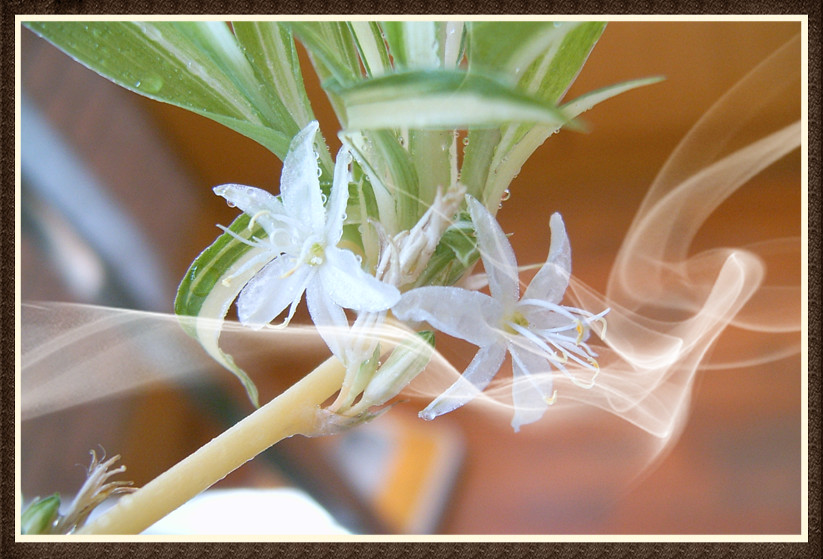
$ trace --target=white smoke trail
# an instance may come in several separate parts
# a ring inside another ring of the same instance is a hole
[[[595,311],[611,308],[604,342],[590,342],[599,355],[600,370],[594,387],[585,390],[562,375],[554,377],[559,399],[546,416],[573,417],[588,406],[606,410],[652,436],[656,454],[670,444],[683,428],[694,384],[700,372],[757,364],[799,353],[803,314],[801,285],[773,285],[768,278],[769,266],[802,257],[800,238],[773,239],[739,247],[719,247],[694,254],[690,252],[695,235],[716,208],[755,175],[803,144],[804,125],[790,109],[798,103],[784,93],[799,80],[799,39],[781,49],[753,71],[711,109],[682,142],[652,184],[617,255],[605,293],[598,293],[574,277],[567,295],[574,306]],[[26,420],[74,406],[148,388],[161,381],[197,381],[215,367],[199,346],[182,332],[175,316],[78,305],[44,303],[24,306],[22,315],[20,388],[21,418]],[[301,326],[252,333],[230,324],[226,327],[263,344],[240,351],[237,357],[251,363],[261,353],[260,345],[284,352],[327,352],[313,327]],[[726,328],[746,329],[752,336],[773,336],[779,340],[757,353],[741,353],[723,362],[707,360],[708,353]],[[447,387],[460,372],[438,352],[428,370],[403,394],[430,400],[437,395],[435,386]],[[511,380],[499,380],[477,398],[480,405],[510,414]],[[397,332],[377,334],[396,341],[404,335]]]
[[[745,185],[748,180],[803,144],[804,128],[793,109],[799,106],[797,97],[790,94],[799,82],[799,37],[784,46],[746,76],[703,117],[679,145],[653,183],[639,209],[616,258],[605,295],[596,292],[574,277],[567,295],[573,306],[594,311],[611,308],[607,317],[608,329],[604,343],[595,346],[601,371],[592,389],[581,388],[567,377],[554,373],[558,399],[550,413],[554,422],[565,412],[585,405],[605,409],[659,439],[654,446],[658,452],[672,442],[683,428],[693,387],[699,372],[759,364],[797,354],[800,350],[802,285],[773,285],[766,280],[769,267],[800,260],[801,238],[772,239],[738,247],[718,247],[690,255],[692,243],[702,226],[722,202]],[[755,354],[740,354],[722,363],[706,359],[717,338],[729,327],[744,329],[751,335],[769,335],[771,341]],[[491,408],[509,413],[511,381],[501,381],[488,388],[479,399]],[[452,378],[420,384],[414,395],[431,398],[437,394],[431,387],[449,385]]]

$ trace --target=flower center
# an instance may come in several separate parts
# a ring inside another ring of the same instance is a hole
[[[527,328],[529,327],[529,322],[522,313],[518,311],[515,311],[503,319],[503,330],[510,334],[518,334],[518,332],[514,329],[512,325],[515,325]]]
[[[325,249],[324,245],[316,241],[309,249],[305,262],[312,266],[319,266],[324,262],[325,258]]]

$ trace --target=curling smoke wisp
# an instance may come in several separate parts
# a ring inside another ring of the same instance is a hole
[[[802,285],[772,285],[766,281],[769,261],[788,255],[795,260],[802,247],[800,238],[777,239],[739,247],[719,247],[697,253],[690,252],[696,234],[715,209],[752,177],[802,145],[804,129],[800,115],[791,114],[800,103],[785,93],[800,80],[799,38],[773,54],[723,97],[697,124],[672,155],[651,186],[623,242],[604,293],[598,293],[573,276],[567,297],[574,306],[596,312],[609,307],[607,333],[596,330],[590,341],[599,356],[597,382],[589,389],[554,371],[558,400],[547,415],[591,405],[620,417],[664,442],[673,439],[683,426],[693,385],[699,372],[776,360],[800,351],[798,341],[771,345],[758,355],[740,355],[732,362],[716,363],[705,357],[722,332],[731,325],[761,336],[802,331]],[[38,303],[24,305],[21,320],[21,418],[25,420],[89,402],[143,389],[160,380],[195,381],[214,365],[194,340],[188,339],[173,316],[79,305]],[[280,344],[283,352],[326,351],[313,327],[295,325],[286,329],[267,329],[254,334],[271,347]],[[428,381],[413,385],[404,394],[429,400],[437,395],[430,387],[449,385],[460,372],[437,352],[424,375]],[[511,381],[499,381],[477,397],[495,410],[510,407]],[[403,336],[401,328],[374,334],[396,341]],[[226,323],[224,327],[237,332],[240,327]]]

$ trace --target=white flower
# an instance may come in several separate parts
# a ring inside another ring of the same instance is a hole
[[[595,372],[599,369],[594,354],[584,341],[591,322],[601,320],[605,312],[595,315],[581,310],[558,305],[569,283],[571,264],[571,250],[561,217],[556,213],[550,218],[551,244],[548,258],[520,299],[519,282],[514,251],[494,218],[481,203],[467,196],[468,206],[474,225],[491,295],[456,287],[428,286],[408,291],[392,310],[400,320],[424,321],[447,334],[466,340],[478,346],[479,350],[460,378],[419,414],[426,420],[461,407],[486,387],[502,365],[507,351],[511,354],[514,375],[512,393],[515,412],[512,425],[516,432],[521,425],[538,420],[554,400],[552,366],[564,372],[577,382],[565,365],[571,361]]]
[[[348,196],[350,154],[342,148],[336,160],[333,182],[327,206],[319,182],[319,170],[313,146],[318,125],[315,120],[295,136],[283,164],[279,197],[257,188],[232,184],[216,187],[213,191],[248,215],[265,230],[266,238],[244,241],[265,251],[258,257],[270,261],[247,283],[238,296],[237,306],[240,323],[259,328],[275,319],[289,306],[283,326],[289,323],[304,292],[311,317],[334,354],[342,358],[344,353],[334,329],[348,329],[344,308],[369,312],[383,311],[391,307],[401,296],[395,287],[380,281],[362,269],[360,259],[350,251],[336,247],[342,235]]]

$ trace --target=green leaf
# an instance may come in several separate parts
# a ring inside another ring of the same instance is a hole
[[[501,196],[518,172],[523,164],[548,137],[558,131],[559,127],[543,126],[539,125],[533,127],[508,149],[507,156],[496,161],[492,168],[494,172],[490,174],[484,192],[486,206],[491,209],[495,209]],[[641,79],[629,81],[595,90],[561,106],[570,117],[575,118],[598,103],[635,88],[659,82],[663,78],[657,77],[650,77]]]
[[[353,181],[349,186],[349,196],[346,223],[341,241],[345,243],[350,243],[362,251],[364,269],[370,271],[375,269],[378,264],[381,244],[379,235],[373,223],[379,221],[379,211],[372,186],[360,165],[355,161],[352,166],[352,175]]]
[[[493,76],[503,82],[518,86],[529,94],[545,101],[555,103],[575,78],[604,29],[605,22],[568,22],[532,21],[528,22],[471,22],[467,24],[469,40],[468,55],[470,73],[482,73]]]
[[[570,115],[575,117],[590,109],[597,104],[623,93],[636,88],[660,82],[664,79],[661,75],[648,77],[619,83],[604,87],[590,92],[562,105],[562,108]]]
[[[321,64],[318,74],[322,80],[332,76],[337,82],[348,85],[360,81],[363,77],[360,68],[360,63],[351,29],[346,22],[293,22],[289,24],[293,32],[304,45],[312,56],[316,69],[318,60]]]
[[[606,23],[566,22],[543,34],[550,40],[546,41],[546,51],[532,60],[524,61],[526,70],[517,82],[519,87],[538,99],[556,104],[579,73],[592,49],[603,32]],[[532,124],[527,123],[509,127],[503,131],[502,148],[498,153],[498,160],[506,158],[511,147],[520,141],[531,129]]]
[[[287,133],[286,143],[302,129],[315,119],[305,87],[295,43],[290,29],[287,25],[275,22],[259,22],[239,21],[232,24],[238,42],[254,71],[260,88],[265,90],[268,98],[273,99],[273,110],[277,111],[277,121]],[[330,180],[333,163],[323,137],[319,133],[316,137],[317,152],[320,156],[320,164],[324,177]]]
[[[412,227],[419,217],[418,179],[408,153],[400,143],[398,137],[392,130],[341,131],[339,137],[351,150],[354,158],[368,178],[378,211],[377,218],[383,228],[391,235]]]
[[[606,24],[602,22],[567,22],[562,26],[563,32],[551,46],[544,55],[533,62],[518,84],[530,93],[543,100],[558,103],[582,69],[589,55],[602,34]]]
[[[380,27],[377,22],[353,21],[350,24],[353,36],[355,40],[360,58],[363,63],[367,77],[375,77],[391,71],[391,60],[389,54],[382,36]]]
[[[293,130],[293,135],[306,126],[310,121],[315,120],[304,85],[299,60],[290,28],[271,21],[263,22],[237,21],[232,24],[235,35],[239,44],[255,73],[257,85],[264,89],[269,97],[277,100],[279,105],[274,110],[278,110],[277,121],[287,121]]]
[[[546,52],[563,37],[567,30],[561,23],[548,21],[512,22],[475,21],[467,23],[468,35],[468,48],[469,71],[477,73],[485,73],[496,77],[513,85],[517,83],[525,72],[534,61]]]
[[[464,149],[464,157],[460,172],[461,180],[467,187],[467,193],[480,200],[484,200],[483,191],[488,179],[490,164],[501,138],[501,133],[500,129],[475,130],[468,131],[467,137],[467,144]]]
[[[533,121],[561,125],[567,123],[568,117],[553,104],[539,102],[517,90],[484,76],[467,74],[460,71],[441,70],[437,71],[413,71],[386,75],[350,86],[331,81],[325,84],[326,89],[340,96],[345,108],[344,128],[371,129],[404,127],[426,129],[444,129],[478,127],[494,127],[509,122]]]
[[[441,66],[441,61],[438,55],[439,48],[438,31],[438,24],[430,21],[399,21],[395,22],[382,22],[381,26],[383,30],[397,71],[410,70],[435,69]]]
[[[500,80],[517,86],[520,90],[543,102],[556,103],[574,80],[604,29],[606,23],[594,22],[470,22],[469,26],[469,71],[495,76]],[[496,135],[486,131],[471,131],[462,172],[470,193],[483,200],[492,211],[496,211],[499,196],[539,144],[527,152],[523,140],[534,129],[556,131],[561,127],[539,122],[518,122],[501,128]],[[564,110],[569,118],[577,116]]]
[[[262,144],[282,159],[296,128],[293,119],[282,120],[282,115],[288,113],[281,101],[268,90],[259,86],[259,76],[244,55],[227,25],[221,22],[125,21],[34,21],[25,23],[29,28],[89,68],[119,85],[146,97],[178,106],[217,121]]]
[[[224,320],[232,303],[247,282],[268,263],[269,259],[259,258],[265,251],[243,241],[264,233],[260,226],[249,229],[250,217],[241,213],[228,228],[234,235],[227,232],[219,237],[194,260],[180,284],[175,301],[174,309],[184,330],[198,341],[215,360],[238,377],[255,407],[259,406],[257,388],[246,372],[235,363],[232,357],[221,350],[218,343]]]
[[[418,217],[424,213],[435,197],[438,187],[444,190],[457,181],[457,155],[456,134],[450,130],[417,130],[413,129],[409,131],[408,151],[418,179]]]
[[[21,515],[21,534],[25,535],[44,534],[50,534],[55,521],[57,519],[60,503],[60,495],[56,493],[48,497],[42,499],[38,498],[31,503]]]

